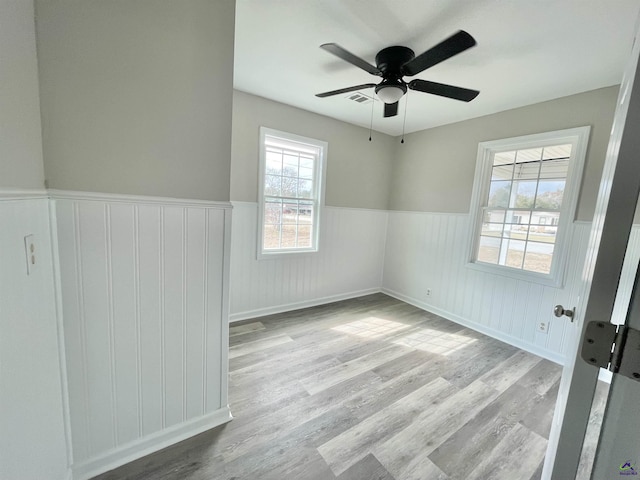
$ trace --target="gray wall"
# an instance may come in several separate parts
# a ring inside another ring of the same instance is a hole
[[[0,187],[27,188],[43,188],[44,176],[42,157],[42,149],[36,49],[33,3],[25,0],[1,0],[0,5]]]
[[[49,188],[176,197],[225,201],[229,199],[229,180],[231,141],[232,90],[235,2],[231,0],[111,0],[36,0],[36,7],[45,171]]]
[[[333,119],[242,92],[234,91],[231,181],[231,200],[256,202],[258,190],[259,138],[259,127],[264,126],[329,142],[325,203],[330,206],[387,209],[389,205],[389,182],[393,165],[395,145],[399,140],[381,133],[373,132],[373,142],[368,142],[369,130]]]
[[[390,208],[394,210],[458,213],[469,213],[477,152],[479,142],[581,126],[590,125],[591,131],[577,216],[577,220],[592,220],[619,87],[614,86],[549,101],[414,133],[406,137],[405,144],[397,146],[391,189]]]

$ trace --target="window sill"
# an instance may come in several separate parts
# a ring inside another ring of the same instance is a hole
[[[465,266],[470,269],[489,274],[502,276],[517,280],[559,288],[563,288],[563,278],[556,274],[555,276],[551,274],[547,275],[538,273],[519,270],[504,266],[487,264],[482,263],[468,262]]]
[[[257,256],[257,260],[274,260],[279,258],[311,256],[318,253],[318,249],[297,249],[295,250],[281,250],[270,252],[258,252]]]

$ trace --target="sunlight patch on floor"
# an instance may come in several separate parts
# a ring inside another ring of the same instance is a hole
[[[410,327],[410,325],[374,317],[368,317],[368,318],[340,325],[332,328],[332,330],[367,338],[378,338]]]
[[[452,353],[468,346],[477,341],[478,339],[459,334],[447,333],[432,329],[422,329],[419,331],[408,335],[392,342],[395,344],[413,348],[428,352],[446,356]]]
[[[443,332],[436,329],[422,328],[417,331],[392,341],[393,344],[399,345],[445,356],[475,343],[478,339],[460,334]],[[412,326],[407,324],[375,317],[370,317],[363,319],[332,327],[332,330],[369,339],[375,339],[399,332]]]

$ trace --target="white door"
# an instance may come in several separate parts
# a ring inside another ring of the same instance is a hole
[[[620,279],[640,189],[640,73],[637,68],[640,51],[640,36],[637,28],[636,39],[630,49],[630,59],[622,83],[605,163],[583,276],[584,283],[575,318],[581,339],[577,339],[564,369],[542,478],[546,480],[568,480],[576,478],[580,456],[590,415],[599,369],[580,358],[581,346],[587,324],[592,321],[609,322],[612,316]],[[640,435],[640,383],[615,374],[610,389],[591,477],[594,480],[618,479],[633,475],[640,466]],[[640,291],[628,310],[629,326],[640,328]]]

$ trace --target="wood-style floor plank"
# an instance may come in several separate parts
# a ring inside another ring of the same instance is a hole
[[[429,454],[429,458],[444,472],[452,479],[465,478],[471,473],[487,454],[493,450],[509,431],[513,429],[520,419],[524,418],[536,399],[529,390],[518,385],[512,385],[482,410],[471,420],[455,432],[441,445]]]
[[[425,406],[425,410],[417,416],[411,424],[388,440],[379,445],[373,445],[372,450],[374,454],[389,471],[397,477],[403,478],[405,472],[413,469],[416,462],[422,462],[422,458],[427,456],[454,432],[475,416],[489,403],[498,396],[498,391],[477,380],[448,398],[442,403],[438,403]]]
[[[520,424],[516,424],[502,439],[498,445],[486,455],[480,464],[468,476],[460,477],[469,480],[510,479],[530,478],[532,474],[537,469],[545,454],[547,444],[546,440]]]
[[[234,421],[96,478],[100,480],[448,480],[472,478],[487,480],[538,480],[559,384],[560,366],[387,296],[379,294],[241,322],[230,326],[229,399]]]
[[[245,323],[241,325],[233,326],[230,327],[229,332],[230,337],[232,337],[258,331],[265,329],[264,325],[259,321],[257,322]]]
[[[545,395],[549,390],[555,386],[560,379],[562,371],[557,367],[559,366],[547,360],[542,360],[526,373],[522,378],[517,381],[518,384],[534,391],[539,395]]]
[[[278,335],[275,336],[252,341],[253,342],[244,343],[234,346],[229,349],[229,357],[230,359],[258,351],[264,350],[275,346],[294,341],[287,335]]]
[[[354,359],[305,378],[301,382],[311,395],[318,393],[330,387],[338,384],[353,377],[401,356],[409,352],[406,348],[393,345],[389,345],[358,358]]]
[[[519,349],[515,354],[503,361],[480,377],[486,384],[501,392],[507,389],[526,374],[536,365],[541,362],[541,358]]]
[[[395,480],[393,476],[388,472],[372,454],[369,454],[361,460],[354,464],[347,470],[337,477],[337,480]]]
[[[340,474],[349,468],[353,463],[367,456],[372,448],[399,432],[403,431],[412,424],[417,417],[427,409],[454,394],[458,389],[442,378],[437,378],[432,382],[405,396],[394,403],[378,411],[348,430],[319,447],[319,452],[331,467],[334,474]]]

